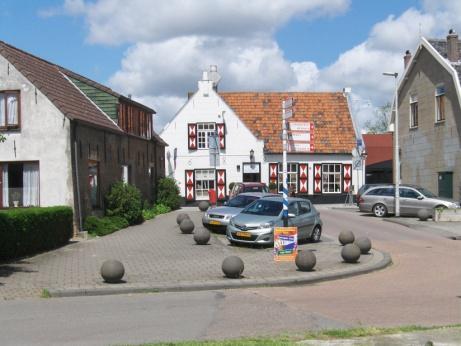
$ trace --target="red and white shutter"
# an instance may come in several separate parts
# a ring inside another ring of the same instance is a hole
[[[321,194],[322,192],[322,165],[320,164],[314,164],[314,173],[313,171],[314,177],[314,194]]]
[[[270,183],[274,183],[278,185],[278,164],[276,163],[269,163],[269,181]]]
[[[226,198],[226,170],[222,169],[217,169],[216,172],[216,179],[217,195],[217,199],[220,200],[225,200]]]
[[[352,173],[352,165],[350,164],[344,164],[343,167],[343,191],[347,193],[348,191],[349,193],[351,189]]]
[[[194,170],[186,170],[185,173],[185,197],[187,201],[191,201],[195,200],[195,192],[194,188],[195,184],[195,179]]]
[[[192,150],[196,150],[197,148],[197,125],[195,124],[188,124],[188,148]]]
[[[219,141],[219,148],[221,149],[225,149],[225,124],[223,123],[219,123],[221,124],[216,124],[218,137]]]
[[[306,163],[301,163],[299,164],[298,177],[299,182],[298,187],[299,185],[298,192],[301,193],[308,193],[308,164]]]

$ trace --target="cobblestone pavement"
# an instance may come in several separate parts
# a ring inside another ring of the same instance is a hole
[[[192,235],[183,235],[175,223],[177,211],[154,218],[138,226],[133,226],[104,237],[75,242],[59,249],[11,263],[0,265],[0,298],[7,299],[38,297],[46,292],[99,289],[103,289],[110,286],[118,288],[169,287],[201,283],[213,283],[217,286],[224,282],[236,281],[243,282],[248,279],[265,280],[277,278],[295,281],[308,277],[321,277],[327,274],[341,276],[348,272],[371,267],[378,259],[382,259],[382,253],[373,251],[368,255],[361,256],[360,263],[354,265],[343,263],[340,256],[340,247],[338,243],[324,235],[322,242],[315,244],[308,243],[300,245],[300,250],[309,249],[314,250],[317,258],[316,270],[308,273],[297,271],[294,263],[274,263],[271,248],[257,248],[229,245],[224,235],[213,233],[209,246],[196,246]],[[125,266],[124,284],[110,285],[103,283],[99,273],[101,265],[106,259],[119,259]],[[223,259],[230,255],[239,255],[245,263],[244,278],[240,280],[230,280],[223,277],[221,266]],[[195,228],[201,227],[201,214],[194,208],[188,212],[195,224]]]

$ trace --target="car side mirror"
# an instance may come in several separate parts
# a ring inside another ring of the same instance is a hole
[[[292,213],[288,213],[288,218],[292,218],[296,217],[296,215]]]
[[[418,196],[417,198],[418,200],[422,200],[425,198],[422,196]]]

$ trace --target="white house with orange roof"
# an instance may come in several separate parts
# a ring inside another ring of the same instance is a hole
[[[292,98],[295,104],[295,113],[288,121],[289,133],[288,172],[288,186],[296,195],[309,198],[315,203],[345,202],[348,194],[357,190],[361,172],[352,169],[353,162],[352,151],[356,145],[356,135],[348,105],[347,96],[341,92],[217,92],[217,85],[220,78],[214,65],[198,83],[198,89],[165,127],[159,136],[170,145],[166,152],[166,175],[175,178],[186,201],[191,202],[208,199],[208,189],[215,189],[219,200],[226,200],[231,182],[260,181],[267,184],[275,183],[280,193],[282,184],[282,128],[281,109],[283,99]]]

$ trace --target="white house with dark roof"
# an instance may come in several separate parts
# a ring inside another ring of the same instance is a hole
[[[420,185],[443,197],[453,198],[457,200],[461,200],[461,88],[460,84],[461,72],[461,43],[456,32],[451,30],[445,39],[430,39],[422,38],[413,56],[408,50],[404,58],[405,70],[398,86],[399,100],[398,104],[399,112],[399,135],[401,170],[401,179],[403,183],[410,183]]]
[[[98,83],[0,41],[0,132],[6,137],[6,141],[0,144],[0,208],[65,205],[74,207],[76,229],[81,229],[84,218],[88,215],[100,212],[104,207],[104,196],[115,181],[124,180],[137,186],[145,199],[151,200],[155,198],[156,180],[164,175],[163,163],[165,142],[158,137],[153,130],[153,110],[127,98]]]
[[[231,182],[260,181],[267,184],[274,183],[280,193],[282,184],[281,106],[284,99],[292,98],[296,104],[296,112],[289,121],[291,150],[288,154],[288,185],[297,195],[309,197],[315,202],[345,202],[348,193],[356,191],[363,180],[359,171],[353,169],[352,150],[356,145],[356,137],[346,95],[341,92],[314,93],[310,92],[218,92],[215,66],[198,82],[198,89],[159,134],[169,144],[165,158],[166,175],[178,180],[182,196],[189,202],[208,199],[208,189],[216,189],[219,200],[226,200]]]

